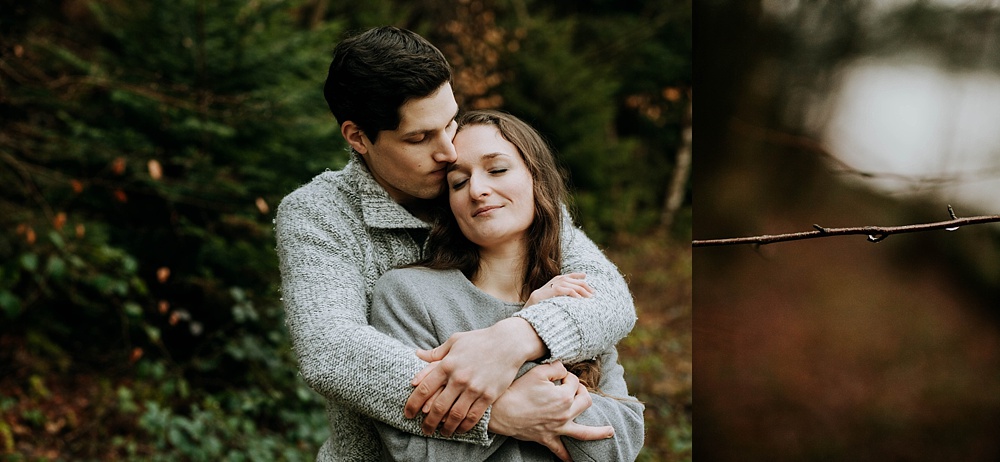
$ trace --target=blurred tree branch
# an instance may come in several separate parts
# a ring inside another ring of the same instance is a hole
[[[771,235],[764,235],[744,237],[702,240],[692,240],[692,247],[699,247],[748,244],[759,245],[790,241],[846,235],[868,235],[868,241],[875,243],[882,241],[890,235],[944,229],[955,232],[960,226],[988,223],[1000,222],[1000,215],[978,216],[963,218],[957,218],[949,205],[949,212],[952,218],[951,220],[930,223],[887,227],[883,226],[873,226],[838,228],[827,228],[814,224],[815,231],[811,231]]]

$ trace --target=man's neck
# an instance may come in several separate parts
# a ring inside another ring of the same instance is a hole
[[[429,223],[433,223],[436,218],[435,213],[434,200],[414,200],[409,202],[401,204],[409,213],[423,221]]]

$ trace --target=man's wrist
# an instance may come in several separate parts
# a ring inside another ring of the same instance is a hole
[[[523,318],[517,317],[510,317],[497,323],[491,328],[497,331],[505,341],[504,344],[513,348],[514,358],[519,365],[529,361],[534,361],[547,355],[547,348],[531,324]]]

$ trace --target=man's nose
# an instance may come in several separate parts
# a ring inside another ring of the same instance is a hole
[[[437,148],[434,155],[434,161],[442,163],[454,163],[457,159],[457,153],[451,139],[446,136],[443,136],[439,139]]]

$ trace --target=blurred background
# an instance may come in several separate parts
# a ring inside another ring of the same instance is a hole
[[[631,391],[646,403],[647,437],[641,460],[691,460],[691,214],[690,209],[691,1],[622,1],[442,0],[342,2],[324,0],[124,1],[48,0],[33,2],[0,1],[0,323],[0,454],[6,460],[312,460],[327,431],[322,401],[298,379],[282,317],[272,228],[273,210],[282,197],[320,172],[346,164],[347,152],[321,93],[333,45],[347,34],[387,23],[417,31],[439,46],[454,66],[456,95],[464,108],[500,108],[528,120],[550,139],[570,177],[577,220],[619,266],[631,284],[640,318],[634,332],[619,345]]]
[[[947,220],[949,203],[959,216],[1000,215],[1000,3],[987,1],[857,1],[699,1],[694,17],[699,104],[696,109],[694,239],[704,239],[811,231],[813,224],[829,227],[902,225]],[[1000,458],[1000,306],[1000,227],[992,224],[891,236],[875,244],[860,236],[834,237],[761,246],[695,248],[694,297],[698,312],[694,325],[697,460],[850,460],[854,461],[993,460]]]

